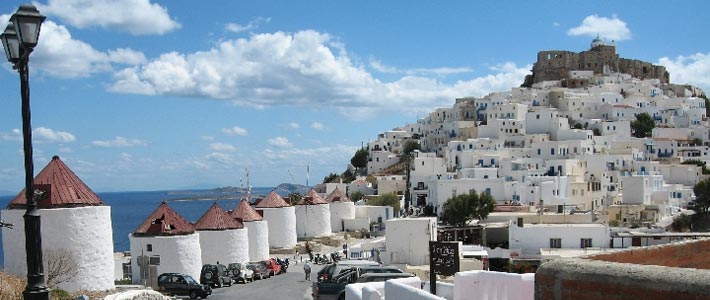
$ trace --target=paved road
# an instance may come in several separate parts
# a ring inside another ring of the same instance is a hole
[[[306,281],[304,273],[302,268],[302,264],[291,264],[287,273],[271,277],[270,279],[258,280],[245,284],[239,283],[228,287],[213,289],[213,294],[206,299],[209,300],[217,300],[224,299],[235,300],[239,299],[254,300],[297,300],[312,299],[311,294],[311,281]],[[315,265],[310,278],[315,281],[315,275],[322,266]]]

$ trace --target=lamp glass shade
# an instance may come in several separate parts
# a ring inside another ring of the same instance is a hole
[[[19,41],[18,39],[12,23],[9,23],[4,32],[0,36],[0,40],[2,40],[3,47],[7,57],[8,61],[14,64],[18,61],[20,56]]]
[[[20,6],[20,7],[15,14],[13,14],[10,21],[15,25],[15,29],[17,33],[17,38],[25,49],[32,49],[37,45],[41,24],[47,18],[40,14],[36,7],[30,4],[26,4]]]

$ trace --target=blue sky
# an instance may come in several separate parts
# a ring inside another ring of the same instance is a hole
[[[250,170],[252,186],[271,186],[284,182],[306,182],[306,168],[310,165],[310,183],[320,182],[327,173],[343,171],[355,150],[381,132],[411,122],[437,107],[450,107],[456,97],[478,96],[520,85],[540,50],[585,50],[594,36],[616,41],[619,55],[667,65],[673,83],[689,83],[710,89],[710,30],[703,14],[710,6],[707,1],[686,1],[676,4],[658,1],[448,1],[443,4],[432,1],[219,1],[87,0],[46,0],[34,2],[47,18],[42,28],[39,44],[30,58],[30,73],[36,171],[41,170],[53,155],[59,155],[94,191],[155,190],[202,186],[238,186],[246,168]],[[0,79],[0,190],[17,192],[23,187],[19,79],[8,63],[2,63]],[[0,24],[2,28],[22,1],[1,1]]]

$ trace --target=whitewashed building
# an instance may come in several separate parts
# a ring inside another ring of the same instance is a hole
[[[387,230],[385,235],[387,251],[386,256],[382,257],[384,264],[396,264],[425,265],[429,263],[429,241],[437,241],[437,218],[398,218],[386,221]]]
[[[83,290],[90,291],[114,290],[114,267],[111,210],[99,197],[66,166],[58,156],[54,156],[49,163],[34,179],[35,188],[45,192],[45,196],[37,202],[41,219],[42,250],[45,257],[45,263],[50,259],[57,259],[66,254],[80,272],[55,287],[71,292]],[[26,209],[25,191],[23,189],[0,214],[4,222],[14,224],[13,228],[2,227],[2,239],[4,258],[4,271],[15,276],[27,276],[24,216]],[[55,278],[56,281],[67,278]]]
[[[263,199],[256,203],[255,208],[268,223],[268,235],[270,248],[291,248],[295,246],[297,242],[296,221],[295,207],[290,205],[279,195],[273,190]]]
[[[215,202],[196,223],[194,226],[199,236],[201,252],[201,256],[203,264],[215,264],[219,262],[223,264],[235,263],[240,262],[242,263],[250,261],[249,252],[249,248],[248,229],[240,222],[234,219]]]
[[[258,212],[253,208],[251,206],[247,200],[242,200],[232,212],[230,215],[236,220],[243,223],[247,231],[249,243],[249,260],[254,261],[263,260],[269,258],[269,237],[268,224]]]
[[[296,218],[296,229],[298,237],[302,239],[307,238],[326,236],[331,235],[331,220],[330,207],[329,203],[318,194],[315,190],[311,189],[307,195],[303,196],[295,206]]]
[[[198,280],[202,264],[199,234],[195,230],[192,224],[163,202],[158,208],[149,215],[143,223],[139,225],[133,233],[129,235],[131,254],[131,261],[132,283],[137,284],[151,285],[157,278],[159,274],[171,272],[187,274]]]
[[[341,190],[336,188],[335,190],[326,197],[326,201],[330,204],[330,220],[331,228],[332,232],[340,232],[345,230],[344,220],[349,220],[355,218],[355,205]]]

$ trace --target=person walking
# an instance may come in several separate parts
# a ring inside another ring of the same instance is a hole
[[[311,267],[311,265],[309,261],[306,261],[306,262],[303,267],[305,274],[305,280],[310,281]]]

